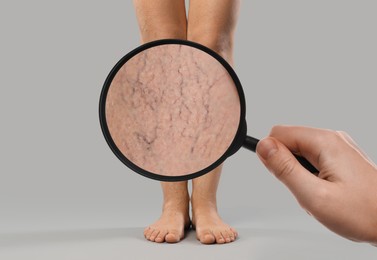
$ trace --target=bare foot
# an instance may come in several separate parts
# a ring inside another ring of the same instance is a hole
[[[206,244],[211,244],[216,243],[220,244],[229,243],[235,241],[238,235],[237,231],[225,223],[223,221],[218,214],[216,207],[212,206],[202,207],[198,208],[193,206],[193,217],[192,222],[197,234],[197,238],[201,243]]]
[[[176,243],[183,239],[185,234],[185,229],[190,228],[190,219],[188,211],[189,211],[188,206],[189,202],[187,200],[187,205],[169,205],[165,205],[160,219],[153,224],[146,228],[145,227],[144,234],[145,238],[150,241],[160,243],[166,242],[171,243]]]

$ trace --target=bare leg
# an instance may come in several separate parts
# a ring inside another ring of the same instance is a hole
[[[231,64],[233,63],[233,41],[235,29],[237,21],[240,3],[240,0],[191,0],[189,10],[187,32],[187,39],[193,41],[198,42],[210,48],[218,53]]]
[[[161,217],[154,223],[144,230],[144,234],[147,239],[153,242],[161,243],[165,241],[169,243],[175,243],[180,241],[184,236],[185,229],[189,227],[190,223],[189,210],[189,197],[187,187],[187,181],[185,182],[170,183],[168,182],[161,182],[163,193],[163,207]]]
[[[187,34],[188,40],[194,41],[202,44],[212,49],[218,53],[230,63],[233,64],[233,37],[239,9],[239,0],[208,0],[204,1],[200,0],[191,0],[190,3]],[[237,236],[237,232],[227,224],[223,222],[218,214],[217,209],[216,193],[220,178],[221,172],[221,166],[211,172],[203,176],[193,180],[193,190],[191,199],[192,205],[193,225],[196,227],[197,237],[203,244],[220,243],[226,243],[234,241]]]
[[[186,39],[187,24],[184,1],[176,0],[134,0],[134,4],[141,33],[141,38],[143,43],[155,40],[167,38]],[[160,243],[165,241],[171,243],[179,242],[184,236],[184,228],[190,225],[189,208],[189,197],[186,182],[177,182],[171,183],[161,182],[163,193],[163,208],[161,218],[144,230],[145,238],[151,241]]]
[[[147,42],[160,39],[172,38],[175,39],[187,39],[187,23],[184,0],[133,0],[141,35],[142,42]]]

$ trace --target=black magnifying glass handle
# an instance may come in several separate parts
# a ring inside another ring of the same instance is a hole
[[[303,157],[293,154],[303,167],[312,173],[316,175],[318,175],[319,171],[307,160]],[[253,137],[247,136],[246,137],[242,146],[245,148],[254,152],[256,152],[256,147],[259,141],[259,140]]]

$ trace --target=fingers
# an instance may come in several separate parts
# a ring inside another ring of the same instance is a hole
[[[370,163],[374,168],[376,165],[358,146],[346,132],[332,130],[295,126],[276,126],[271,129],[270,137],[274,137],[276,139],[289,149],[293,153],[303,156],[309,161],[318,169],[322,172],[320,175],[322,179],[326,177],[325,171],[321,171],[322,169],[336,168],[340,172],[352,165],[351,161],[346,158],[356,158],[361,157]],[[335,164],[334,161],[341,161],[342,163]]]
[[[313,128],[296,126],[274,126],[271,131],[270,136],[275,138],[285,146],[293,153],[300,155],[304,157],[312,163],[318,169],[320,162],[319,162],[321,155],[324,151],[328,152],[335,146],[330,146],[328,142],[333,142],[337,137],[334,131],[322,129]]]
[[[301,205],[305,208],[310,204],[317,193],[319,188],[322,184],[323,180],[315,176],[309,172],[296,160],[291,151],[276,139],[272,137],[267,137],[259,142],[257,146],[257,153],[261,160],[270,171],[291,190]],[[290,147],[297,147],[297,145]]]

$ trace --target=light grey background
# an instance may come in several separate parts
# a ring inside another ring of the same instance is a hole
[[[139,45],[138,29],[131,1],[124,0],[102,1],[2,1],[0,11],[0,72],[0,115],[1,121],[0,154],[0,259],[144,259],[148,258],[161,259],[353,259],[376,259],[377,249],[365,244],[352,243],[331,233],[300,209],[292,195],[265,170],[254,154],[243,149],[227,160],[218,193],[219,209],[223,218],[240,231],[240,238],[234,243],[222,246],[204,246],[196,241],[194,232],[190,232],[185,240],[175,245],[158,245],[144,241],[141,230],[159,216],[161,205],[160,183],[142,177],[130,171],[118,161],[107,146],[100,130],[97,111],[99,95],[105,78],[112,67],[123,55]],[[377,59],[376,12],[377,2],[369,0],[324,0],[310,1],[294,0],[242,1],[235,46],[235,69],[245,88],[249,134],[259,138],[266,135],[274,124],[300,124],[348,131],[373,160],[377,161],[375,112],[377,106],[375,102]]]

